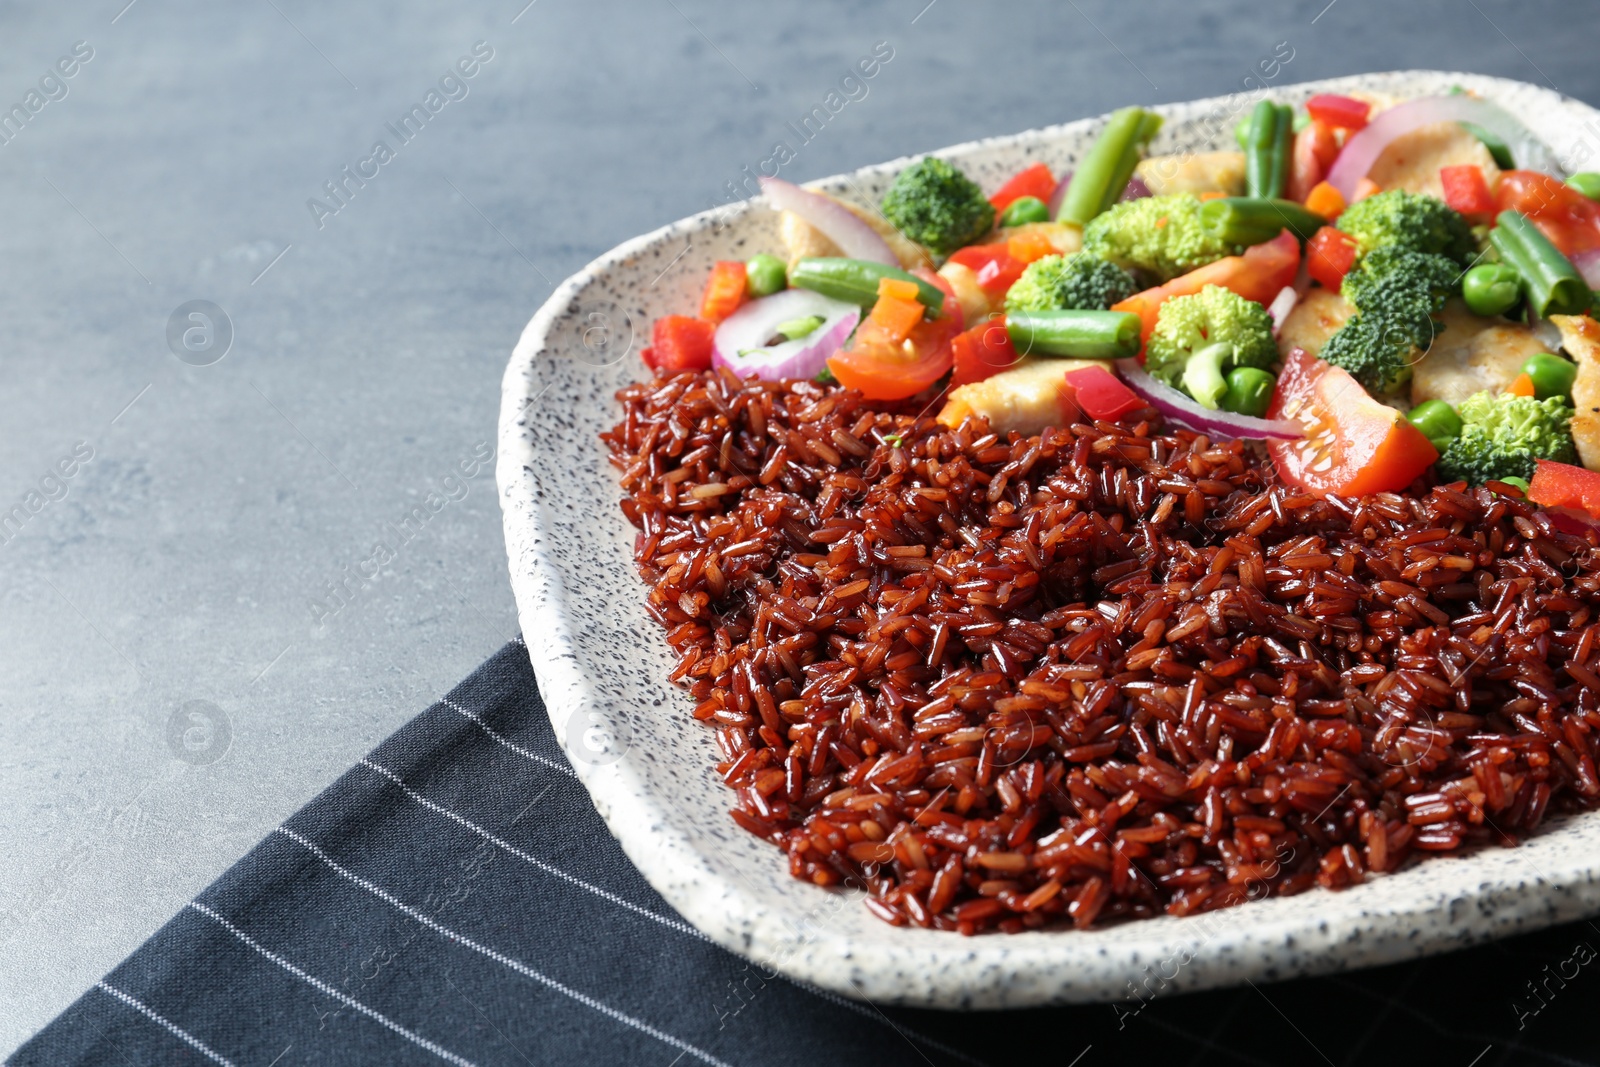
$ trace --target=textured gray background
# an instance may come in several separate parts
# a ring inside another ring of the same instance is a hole
[[[0,9],[0,104],[19,102],[58,58],[86,40],[95,55],[0,154],[0,512],[25,498],[82,441],[94,456],[0,547],[0,1050],[9,1050],[66,1005],[266,832],[515,632],[490,467],[466,482],[445,479],[494,433],[499,373],[521,326],[560,279],[615,243],[721,200],[724,183],[760,161],[876,41],[890,41],[895,58],[783,171],[802,180],[941,145],[1080,117],[1131,102],[1160,102],[1229,92],[1283,40],[1294,52],[1278,83],[1370,70],[1428,67],[1504,74],[1600,103],[1600,77],[1582,3],[1232,3],[1134,4],[1091,0],[983,7],[954,0],[738,6],[683,0],[392,3],[368,8],[282,0],[231,4],[100,0]],[[305,202],[386,132],[478,40],[495,55],[427,127],[320,229]],[[220,304],[234,325],[231,350],[210,367],[180,363],[165,340],[170,313],[195,298]],[[326,598],[430,492],[447,501],[371,582],[350,577],[351,603],[332,613]],[[182,715],[209,701],[214,728]]]

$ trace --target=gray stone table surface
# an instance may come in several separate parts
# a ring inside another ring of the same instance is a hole
[[[1236,91],[1262,58],[1290,50],[1277,82],[1404,67],[1457,68],[1520,78],[1600,103],[1590,4],[1529,2],[1137,3],[1096,0],[986,6],[950,0],[732,6],[700,0],[402,0],[387,4],[78,0],[0,7],[0,107],[0,184],[0,810],[0,1051],[16,1047],[273,827],[515,633],[490,462],[502,365],[523,324],[559,280],[619,241],[715,203],[879,41],[894,57],[783,169],[801,181],[888,158],[1111,109]],[[418,103],[426,109],[420,132],[391,129]]]

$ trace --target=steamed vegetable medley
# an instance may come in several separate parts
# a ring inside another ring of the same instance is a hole
[[[697,316],[671,315],[657,322],[643,358],[659,375],[724,366],[738,375],[835,381],[874,400],[939,404],[945,425],[982,415],[995,432],[1030,434],[1067,421],[1145,417],[1150,408],[1203,434],[1262,440],[1283,480],[1321,496],[1404,490],[1432,467],[1437,479],[1524,493],[1543,505],[1600,516],[1600,332],[1592,314],[1600,278],[1600,174],[1561,175],[1548,150],[1498,107],[1462,93],[1407,101],[1319,95],[1297,108],[1264,100],[1238,125],[1239,150],[1150,154],[1162,119],[1139,107],[1113,113],[1091,149],[1065,174],[1037,161],[988,194],[955,164],[929,156],[902,170],[875,206],[858,205],[774,179],[763,179],[765,196],[779,211],[783,253],[715,264]]]

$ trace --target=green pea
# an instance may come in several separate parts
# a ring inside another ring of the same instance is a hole
[[[1594,172],[1581,172],[1568,178],[1566,184],[1591,200],[1600,200],[1600,173]]]
[[[1470,310],[1479,315],[1492,316],[1504,314],[1516,305],[1520,299],[1521,277],[1516,269],[1504,263],[1484,263],[1470,269],[1462,279],[1463,297]]]
[[[781,291],[787,287],[787,269],[784,261],[770,254],[760,253],[750,259],[746,264],[747,274],[747,292],[753,298],[763,297]]]
[[[1460,417],[1452,406],[1443,400],[1433,399],[1424,402],[1411,410],[1406,416],[1438,450],[1442,451],[1461,434],[1463,425]]]
[[[1029,196],[1022,196],[1013,201],[1000,216],[999,225],[1003,227],[1017,226],[1029,223],[1050,221],[1050,213],[1047,205],[1037,197]]]
[[[1263,415],[1270,404],[1276,383],[1276,377],[1267,371],[1251,367],[1235,367],[1226,374],[1227,390],[1220,402],[1221,409],[1244,415],[1258,417]]]
[[[1496,480],[1509,485],[1514,486],[1526,495],[1530,487],[1529,483],[1526,479],[1516,476],[1507,476]]]
[[[1536,398],[1541,400],[1554,396],[1569,397],[1576,376],[1577,368],[1575,363],[1559,356],[1546,353],[1536,353],[1528,358],[1521,368],[1521,372],[1527,374],[1533,383]]]

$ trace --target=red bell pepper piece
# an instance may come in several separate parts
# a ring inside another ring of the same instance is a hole
[[[1333,127],[1354,131],[1364,128],[1369,120],[1371,105],[1350,97],[1334,94],[1318,94],[1306,102],[1306,109],[1311,118]]]
[[[1600,519],[1600,472],[1594,472],[1582,467],[1541,459],[1536,461],[1536,470],[1530,482],[1527,497],[1541,506],[1570,508]]]
[[[1445,202],[1455,210],[1466,215],[1483,215],[1494,211],[1495,202],[1480,166],[1469,164],[1443,167],[1439,171]]]
[[[1148,406],[1147,402],[1142,399],[1108,370],[1098,366],[1078,368],[1065,374],[1065,382],[1073,400],[1091,419],[1113,421],[1122,415]]]
[[[990,244],[966,246],[951,254],[949,261],[968,267],[976,273],[978,283],[991,298],[1001,297],[1021,275],[1027,264],[1011,256],[1007,242],[998,242]]]
[[[659,375],[668,376],[687,371],[707,370],[711,364],[715,326],[703,320],[683,315],[668,315],[656,321],[653,326],[651,347],[647,349],[654,361],[651,365]]]
[[[954,361],[950,384],[952,388],[981,381],[1015,365],[1019,358],[1005,326],[1005,315],[998,315],[990,320],[979,324],[955,337],[952,342]]]
[[[1014,201],[1024,196],[1033,196],[1048,204],[1058,183],[1044,163],[1035,163],[1015,175],[1004,184],[989,198],[997,214],[1001,213]]]
[[[1307,268],[1310,276],[1326,288],[1337,292],[1340,288],[1344,277],[1353,266],[1357,255],[1357,244],[1352,238],[1332,226],[1323,226],[1316,233],[1307,245]]]
[[[740,307],[746,297],[746,264],[736,261],[716,261],[706,285],[702,299],[700,317],[713,324],[719,324]]]

